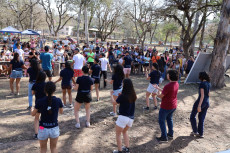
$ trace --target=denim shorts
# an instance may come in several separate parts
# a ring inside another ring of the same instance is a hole
[[[113,90],[113,95],[118,97],[119,95],[122,91],[122,89],[117,89],[119,90]]]
[[[23,77],[23,73],[24,72],[20,71],[13,70],[10,76],[10,78],[14,78],[14,79],[18,78],[22,78]]]
[[[45,140],[49,138],[55,138],[59,137],[60,133],[59,128],[59,126],[57,126],[53,128],[43,128],[39,127],[38,135],[38,139],[41,140]]]

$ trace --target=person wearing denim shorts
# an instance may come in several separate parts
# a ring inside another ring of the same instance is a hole
[[[37,100],[34,111],[33,109],[30,115],[35,116],[38,112],[38,110],[41,114],[41,116],[39,124],[38,138],[40,142],[41,153],[42,152],[46,152],[47,150],[47,142],[49,138],[50,140],[50,146],[51,152],[57,152],[56,146],[58,139],[59,135],[60,135],[58,123],[58,113],[62,114],[63,112],[63,104],[60,98],[56,98],[53,94],[55,92],[56,88],[55,84],[52,82],[47,82],[45,86],[45,91],[47,95],[47,96],[38,100]]]
[[[19,55],[18,53],[14,53],[14,58],[10,61],[10,65],[8,69],[9,70],[11,70],[10,81],[11,96],[12,95],[14,94],[14,89],[13,85],[15,78],[16,80],[16,95],[19,95],[20,85],[20,81],[23,76],[23,69],[28,69],[25,66],[23,61],[21,59],[20,61]]]

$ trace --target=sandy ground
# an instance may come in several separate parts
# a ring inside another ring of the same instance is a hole
[[[210,100],[211,106],[208,111],[205,123],[205,139],[197,139],[189,136],[191,129],[189,117],[192,106],[198,95],[198,85],[187,85],[181,84],[178,95],[178,108],[174,115],[174,129],[175,133],[174,140],[166,144],[160,144],[156,141],[155,137],[160,135],[160,131],[158,123],[158,111],[152,109],[148,112],[143,111],[142,108],[145,104],[145,92],[148,84],[143,75],[138,75],[132,77],[138,98],[136,105],[135,121],[133,127],[129,130],[131,148],[130,146],[131,152],[136,153],[142,152],[146,153],[149,152],[170,153],[174,152],[189,153],[212,153],[225,150],[230,148],[230,118],[229,114],[230,100],[230,79],[226,78],[227,85],[224,89],[212,91]],[[108,115],[112,108],[112,104],[110,103],[109,90],[111,90],[111,84],[107,88],[100,91],[101,98],[100,102],[91,102],[91,128],[84,128],[85,116],[84,108],[80,111],[82,129],[77,129],[74,127],[75,121],[73,113],[73,109],[68,108],[64,110],[64,114],[59,116],[59,122],[61,133],[58,144],[59,152],[64,153],[89,153],[94,152],[99,153],[108,153],[115,149],[116,149],[115,132],[115,122],[116,118],[111,117]],[[9,96],[9,84],[7,79],[0,79],[0,152],[9,153],[39,152],[39,144],[37,140],[33,140],[33,136],[34,132],[33,127],[33,118],[26,109],[28,107],[27,92],[28,78],[22,78],[20,96]],[[61,97],[60,82],[56,94],[57,97]],[[73,92],[73,97],[76,97],[76,92]],[[166,80],[161,86],[162,86],[168,82]],[[95,101],[95,92],[93,92],[94,100]],[[151,108],[153,108],[153,101],[152,103]]]

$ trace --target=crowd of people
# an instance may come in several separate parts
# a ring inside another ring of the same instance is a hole
[[[50,139],[50,144],[51,152],[57,152],[56,144],[59,136],[58,113],[63,113],[63,108],[67,109],[74,107],[74,113],[76,122],[75,127],[79,129],[82,125],[80,124],[79,113],[82,104],[85,104],[86,116],[85,126],[90,128],[90,104],[92,101],[92,91],[94,86],[96,93],[96,102],[101,101],[100,97],[101,79],[103,76],[103,87],[107,89],[107,83],[112,84],[113,88],[110,93],[113,108],[109,115],[114,116],[118,116],[116,123],[116,137],[118,148],[114,153],[129,152],[130,145],[129,142],[129,137],[127,132],[133,123],[135,114],[135,103],[137,99],[134,86],[130,77],[131,73],[141,72],[150,82],[146,91],[146,107],[142,108],[147,111],[150,109],[150,104],[149,97],[152,96],[154,103],[154,110],[158,110],[158,103],[157,98],[161,98],[161,104],[159,110],[159,124],[161,131],[161,136],[156,138],[160,142],[168,142],[169,139],[173,139],[173,114],[177,107],[177,95],[179,87],[180,78],[187,75],[192,67],[195,59],[191,56],[188,60],[184,57],[183,50],[176,47],[165,51],[160,54],[156,48],[145,48],[143,49],[138,46],[127,45],[121,46],[118,42],[114,43],[108,43],[106,47],[101,44],[85,44],[82,48],[67,38],[62,41],[53,41],[53,47],[46,46],[38,50],[33,39],[25,46],[21,44],[19,39],[15,43],[16,48],[11,51],[7,50],[7,45],[5,44],[1,53],[1,60],[10,62],[9,66],[3,64],[1,73],[4,73],[10,77],[10,83],[11,95],[19,95],[20,89],[20,81],[23,76],[28,76],[29,83],[28,86],[28,108],[35,117],[34,121],[35,139],[39,139],[40,143],[41,152],[47,152],[47,140]],[[209,106],[210,78],[206,72],[200,72],[199,77],[201,81],[199,88],[199,96],[193,107],[190,118],[193,132],[191,134],[192,136],[203,137],[203,129],[205,116]],[[64,63],[58,79],[54,80],[52,71],[54,62],[59,62]],[[61,80],[62,95],[62,99],[55,97],[56,85],[54,85]],[[160,85],[166,78],[170,82],[161,89]],[[72,90],[76,90],[77,94],[73,105]],[[111,80],[107,76],[108,68],[112,74]],[[123,134],[125,146],[122,148],[122,143],[121,134]],[[14,92],[13,84],[16,79],[16,92]],[[33,109],[33,95],[35,95],[35,106]],[[198,117],[199,121],[197,129],[196,116],[199,113]],[[165,123],[167,120],[168,132]],[[69,103],[67,105],[67,93]],[[116,109],[119,104],[119,110]]]

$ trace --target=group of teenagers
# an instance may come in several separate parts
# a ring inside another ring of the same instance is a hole
[[[116,122],[116,138],[118,149],[113,153],[130,152],[129,136],[127,131],[132,127],[134,121],[135,111],[135,103],[137,99],[136,93],[130,75],[133,60],[131,51],[125,51],[122,60],[115,65],[111,65],[110,60],[110,53],[107,55],[103,52],[99,54],[85,56],[80,53],[80,49],[74,48],[74,54],[72,58],[73,62],[71,63],[66,60],[64,67],[61,71],[58,79],[52,82],[52,62],[54,55],[50,53],[49,46],[45,46],[44,51],[39,55],[35,52],[31,55],[29,68],[25,67],[24,63],[19,54],[15,52],[13,58],[10,63],[9,69],[11,70],[11,78],[10,82],[16,78],[16,82],[20,81],[22,69],[26,69],[29,75],[28,96],[29,105],[28,109],[31,109],[32,116],[35,116],[34,123],[35,134],[34,138],[39,139],[41,152],[46,152],[48,139],[50,139],[50,144],[51,152],[57,152],[57,143],[60,133],[58,123],[58,113],[63,114],[63,108],[74,106],[74,111],[76,123],[75,126],[78,129],[82,127],[79,118],[80,105],[85,104],[86,116],[85,126],[90,128],[90,104],[92,101],[92,91],[94,85],[96,92],[96,101],[100,100],[99,92],[100,86],[100,79],[103,75],[104,88],[107,82],[113,85],[113,89],[110,93],[111,101],[114,110],[109,114],[113,116],[118,116]],[[145,73],[149,84],[146,91],[146,107],[142,108],[149,111],[150,107],[149,97],[152,95],[154,103],[154,109],[158,109],[157,105],[157,97],[161,99],[159,111],[159,123],[161,131],[161,136],[156,138],[160,142],[168,142],[168,140],[173,139],[174,134],[173,127],[173,114],[177,107],[177,95],[179,87],[179,81],[181,70],[178,71],[175,67],[171,69],[167,69],[163,71],[164,75],[160,69],[160,63],[157,58],[157,51],[152,52],[156,62],[150,61],[149,68]],[[210,81],[209,75],[205,72],[200,72],[199,77],[201,81],[199,88],[199,97],[194,103],[190,117],[193,132],[190,135],[202,138],[203,136],[204,121],[209,105]],[[55,96],[56,83],[60,81],[63,95],[62,100]],[[162,90],[160,87],[163,75],[169,82]],[[72,104],[72,89],[77,91],[74,105]],[[112,73],[111,79],[107,79],[107,71],[108,67]],[[171,57],[179,61],[178,53]],[[69,97],[69,105],[67,106],[66,93]],[[35,95],[35,107],[33,107],[33,95]],[[197,127],[196,116],[198,113],[199,122]],[[125,145],[123,147],[121,135],[123,135]],[[18,94],[20,84],[15,87]],[[13,92],[13,87],[10,83],[12,94]],[[166,121],[168,126],[168,131],[166,127]],[[45,81],[48,76],[48,82]],[[119,104],[119,110],[116,109]],[[168,54],[166,51],[166,58]],[[42,67],[39,66],[41,62]]]

